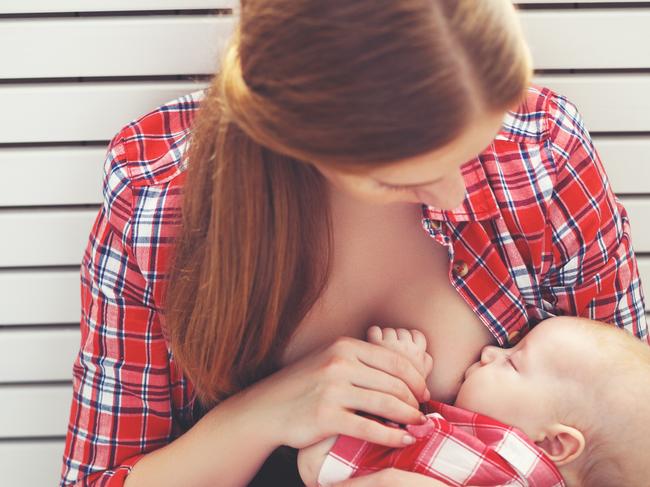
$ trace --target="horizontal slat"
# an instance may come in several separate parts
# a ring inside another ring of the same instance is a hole
[[[94,209],[90,210],[66,209],[68,210],[11,210],[0,212],[0,233],[3,237],[0,241],[0,267],[23,266],[68,265],[79,265],[82,259],[84,249],[88,240],[90,230],[98,211]]]
[[[64,439],[51,441],[37,440],[4,442],[0,443],[0,469],[2,477],[2,485],[9,486],[32,487],[54,486],[58,485],[62,464],[62,457],[65,443]]]
[[[104,0],[59,0],[54,4],[49,0],[22,0],[18,2],[10,0],[5,0],[0,3],[0,14],[33,13],[58,12],[78,12],[111,11],[154,10],[181,9],[202,9],[233,8],[238,4],[238,0],[112,0],[108,3]],[[583,0],[575,2],[568,2],[564,0],[524,0],[513,2],[517,4],[533,4],[600,3],[611,2],[611,0]],[[641,3],[645,0],[628,0],[627,3]]]
[[[73,363],[79,351],[80,341],[80,330],[36,330],[30,331],[18,330],[0,330],[0,350],[3,354],[0,363],[3,367],[0,382],[6,384],[21,382],[61,381],[71,380]],[[3,425],[3,421],[9,421],[17,428],[23,428],[23,424],[15,421],[11,416],[3,415],[0,421],[0,437],[22,436],[28,434],[24,432],[15,433]],[[650,290],[650,271],[650,264],[647,258],[640,258],[639,263],[644,293]],[[0,386],[0,411],[5,407],[18,412],[12,405],[11,399],[13,395],[5,395],[6,391],[14,391],[13,387],[5,388]],[[33,435],[38,435],[39,425],[35,423]],[[43,435],[58,434],[49,430],[39,434]],[[650,311],[650,303],[646,303],[646,312]]]
[[[103,163],[107,147],[101,147],[78,147],[20,148],[0,149],[0,172],[3,176],[0,180],[0,208],[4,206],[34,206],[57,205],[100,204],[103,196],[101,189]],[[650,137],[594,137],[594,142],[617,194],[631,194],[650,193]],[[20,187],[21,191],[16,191],[15,187]]]
[[[630,220],[633,245],[636,252],[650,252],[650,225],[648,225],[650,218],[650,199],[646,198],[628,197],[622,197],[621,200],[628,212]]]
[[[0,212],[0,230],[6,237],[0,240],[0,267],[25,266],[80,265],[92,224],[97,214],[97,210],[70,210],[46,211],[42,210],[13,210]],[[635,247],[638,252],[650,252],[650,227],[647,223],[650,212],[650,199],[622,197],[622,199],[629,213],[632,225]],[[42,238],[46,235],[47,239]]]
[[[535,69],[587,69],[610,68],[645,68],[650,66],[650,31],[647,27],[650,23],[650,9],[633,9],[566,10],[554,10],[550,11],[528,10],[519,13],[525,35],[531,50]],[[569,35],[571,42],[566,42]]]
[[[37,331],[9,330],[0,330],[0,345],[2,369],[0,376],[0,382],[6,384],[16,382],[59,381],[71,380],[73,363],[79,350],[80,342],[80,333],[78,329],[72,330],[41,330]],[[42,422],[47,420],[47,417],[39,416],[38,421],[16,420],[15,415],[22,408],[16,404],[20,397],[26,394],[40,395],[53,394],[51,386],[41,388],[34,386],[26,386],[0,387],[0,412],[6,412],[0,416],[0,438],[23,436],[54,435],[61,433],[54,423],[44,430]],[[646,282],[650,282],[650,258],[642,257],[639,262],[643,286],[646,291]],[[58,409],[62,409],[69,404],[59,404]],[[38,401],[34,404],[44,404],[48,402]],[[64,403],[69,401],[69,397],[65,397]],[[7,414],[7,411],[16,411],[12,414]],[[646,303],[646,308],[650,308],[650,303]],[[52,417],[58,418],[57,414]]]
[[[218,69],[219,57],[225,43],[231,35],[237,16],[227,15],[191,15],[123,17],[94,17],[31,19],[6,19],[1,21],[0,45],[10,45],[15,47],[0,51],[3,78],[13,78],[170,75],[181,73],[192,74],[212,74]],[[554,10],[548,11],[526,10],[519,13],[527,41],[531,48],[535,69],[622,68],[644,68],[650,66],[650,50],[643,48],[650,44],[650,32],[646,27],[650,22],[650,9]],[[572,43],[566,44],[566,32],[571,32]]]
[[[121,11],[148,10],[187,9],[204,9],[231,8],[238,3],[238,0],[112,0],[108,3],[104,0],[58,0],[54,3],[50,0],[22,0],[18,2],[11,0],[3,0],[0,4],[0,13],[5,14],[28,13],[67,12]]]
[[[639,268],[639,272],[643,289],[645,294],[645,306],[646,312],[650,313],[650,257],[638,257],[637,260]],[[650,320],[648,323],[650,324]]]
[[[7,386],[0,387],[0,428],[0,438],[60,435],[65,435],[67,421],[71,398],[72,386],[68,384],[60,385],[35,385]],[[72,365],[75,355],[70,353],[68,359],[70,365],[68,371],[60,373],[56,380],[72,380]],[[79,344],[79,338],[70,335],[67,339],[70,343],[68,347],[78,350]],[[650,278],[648,264],[649,260],[645,259],[644,274]],[[51,380],[51,374],[43,374],[42,380]],[[42,411],[42,404],[48,404],[47,411]],[[31,341],[25,340],[23,348],[27,347]],[[6,332],[1,332],[0,339],[4,336]],[[647,314],[646,319],[650,318]]]
[[[0,273],[0,337],[3,332],[2,325],[47,325],[53,323],[70,324],[79,323],[81,313],[80,306],[80,274],[78,270],[54,271],[17,271]],[[650,257],[643,256],[638,259],[642,281],[650,294]],[[71,350],[79,339],[71,338],[67,335],[72,342],[64,349]],[[636,230],[633,228],[633,239],[635,243],[635,251],[640,252],[639,248],[636,242]],[[650,312],[650,297],[645,305]],[[35,296],[38,296],[38,306],[34,306]],[[22,330],[21,333],[30,333],[29,330]]]
[[[578,108],[584,117],[586,126],[591,132],[600,131],[643,131],[650,132],[650,95],[650,74],[633,73],[629,74],[536,75],[533,79],[536,84],[547,86],[557,92],[568,97]]]
[[[54,323],[78,323],[80,319],[80,269],[71,270],[55,270],[51,271],[43,270],[8,271],[0,272],[0,325],[38,325]]]
[[[637,261],[639,265],[639,274],[641,277],[641,285],[645,294],[645,306],[646,312],[650,313],[650,257],[638,257]],[[650,321],[647,323],[650,324]]]
[[[603,163],[614,190],[616,194],[646,193],[650,194],[650,137],[620,136],[594,136],[593,141]]]
[[[107,146],[99,147],[60,147],[16,148],[0,149],[0,206],[16,206],[97,204],[102,201],[103,162],[107,151]]]
[[[0,85],[0,104],[3,108],[3,113],[10,113],[11,117],[0,117],[0,143],[47,142],[110,140],[127,122],[140,117],[162,104],[207,86],[208,82],[182,81],[169,82],[119,82],[101,83],[95,82],[50,84],[44,83],[23,85],[17,84],[8,84]]]
[[[211,74],[217,70],[219,55],[234,26],[233,17],[176,15],[171,16],[58,18],[40,19],[10,19],[0,20],[0,45],[12,46],[12,49],[0,49],[0,63],[3,66],[1,78],[31,78],[46,77],[176,75],[180,73],[191,74]]]
[[[67,383],[62,385],[34,385],[4,386],[0,387],[0,438],[8,438],[65,435],[72,396],[72,385]],[[71,370],[67,379],[71,379]]]
[[[0,143],[25,142],[54,142],[88,140],[109,140],[125,122],[136,118],[164,103],[180,96],[207,87],[209,82],[119,82],[103,83],[89,82],[83,83],[12,85],[0,85],[0,106],[13,116],[0,118]],[[565,76],[537,75],[534,80],[538,84],[549,87],[566,96],[578,106],[590,131],[650,131],[650,97],[646,96],[650,88],[650,74],[602,75],[569,75]]]
[[[67,380],[71,377],[73,361],[79,348],[80,340],[80,333],[78,329],[25,330],[21,329],[0,329],[0,383]],[[0,434],[6,434],[4,429],[0,428]]]

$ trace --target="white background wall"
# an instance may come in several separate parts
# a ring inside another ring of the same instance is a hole
[[[218,52],[232,29],[231,0],[0,0],[0,221],[0,485],[44,486],[58,483],[70,404],[72,364],[79,345],[80,295],[79,267],[91,227],[101,202],[101,170],[108,141],[125,124],[163,103],[205,86],[218,66]],[[647,292],[650,288],[650,101],[650,3],[528,1],[519,12],[535,59],[536,81],[570,97],[582,113],[615,188],[631,214],[634,241]]]

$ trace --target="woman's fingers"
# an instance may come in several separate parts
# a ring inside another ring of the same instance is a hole
[[[357,414],[349,413],[344,413],[340,418],[341,430],[345,431],[347,436],[349,436],[370,442],[390,447],[403,447],[413,443],[404,442],[405,438],[410,437],[407,431],[396,427],[389,426]]]
[[[352,385],[366,389],[370,389],[392,395],[415,408],[419,408],[419,403],[417,399],[404,381],[399,378],[380,370],[365,365],[360,367],[355,367],[349,378]]]
[[[363,363],[369,366],[392,375],[404,381],[417,399],[421,402],[426,401],[425,396],[425,392],[427,389],[425,379],[410,361],[409,359],[394,351],[382,347],[378,345],[360,341],[355,348],[357,358]]]
[[[418,409],[403,402],[392,395],[381,392],[355,387],[350,390],[344,401],[344,405],[347,407],[376,415],[400,424],[422,424],[423,413]]]

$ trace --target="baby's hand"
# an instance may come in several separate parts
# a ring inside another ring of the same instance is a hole
[[[425,379],[431,372],[433,364],[433,359],[426,351],[426,338],[423,333],[416,329],[395,328],[381,327],[374,325],[367,329],[367,341],[374,344],[380,345],[397,352],[401,354],[411,361],[411,362]]]

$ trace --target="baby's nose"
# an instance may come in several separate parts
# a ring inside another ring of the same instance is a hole
[[[480,360],[482,365],[485,365],[495,360],[498,356],[499,352],[499,348],[495,346],[485,346],[482,351]]]

